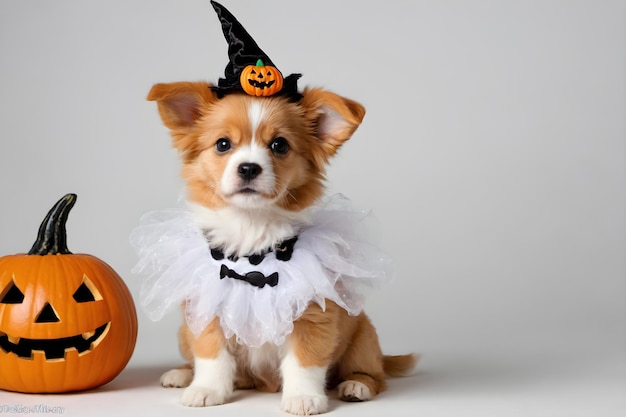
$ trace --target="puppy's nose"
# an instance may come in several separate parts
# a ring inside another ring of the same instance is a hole
[[[241,178],[247,181],[249,181],[255,178],[262,172],[262,168],[259,164],[253,163],[241,163],[238,168],[238,173]]]

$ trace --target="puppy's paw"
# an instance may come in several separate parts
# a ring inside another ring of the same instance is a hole
[[[328,398],[324,395],[311,395],[289,396],[282,395],[281,408],[285,412],[297,415],[312,415],[324,413],[328,410]]]
[[[178,388],[185,387],[189,386],[192,380],[193,376],[192,370],[188,368],[180,368],[176,369],[173,369],[166,372],[160,377],[160,382],[163,387],[173,387]]]
[[[373,396],[369,388],[364,384],[360,382],[348,380],[341,383],[338,387],[338,396],[341,400],[351,402],[357,402],[371,400]]]
[[[228,398],[228,394],[227,390],[219,390],[198,386],[191,385],[184,390],[180,401],[182,405],[193,407],[203,407],[224,404]]]

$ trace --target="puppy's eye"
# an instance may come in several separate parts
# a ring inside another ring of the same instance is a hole
[[[289,152],[290,148],[288,143],[286,139],[282,137],[278,137],[274,139],[273,139],[271,143],[269,145],[270,150],[275,154],[278,155],[285,155]]]
[[[221,154],[228,152],[232,147],[232,144],[229,139],[225,138],[221,138],[219,139],[218,139],[215,145],[215,148],[218,153]]]

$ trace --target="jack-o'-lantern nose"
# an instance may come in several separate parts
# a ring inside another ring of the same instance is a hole
[[[60,320],[52,307],[49,302],[45,304],[45,305],[37,317],[34,323],[51,323],[60,322]]]

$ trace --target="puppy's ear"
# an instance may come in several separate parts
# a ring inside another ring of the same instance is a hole
[[[218,99],[212,91],[209,84],[204,82],[176,82],[178,83],[160,84],[154,85],[147,96],[147,100],[153,101],[157,101],[159,112],[165,126],[174,131],[185,131],[192,127],[198,118],[202,116],[204,109],[211,103]]]
[[[316,133],[322,144],[325,151],[328,156],[334,155],[339,147],[350,138],[362,121],[365,115],[365,108],[360,104],[355,101],[345,98],[333,93],[320,89],[311,89],[304,91],[301,103],[306,108],[316,127]]]

